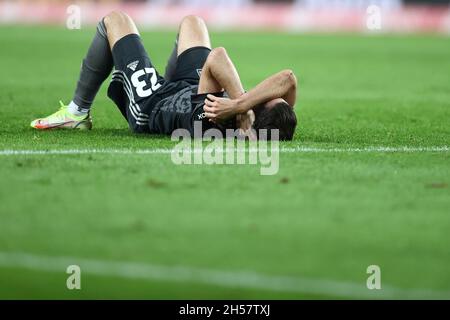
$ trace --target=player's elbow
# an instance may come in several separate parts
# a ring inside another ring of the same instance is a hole
[[[286,86],[290,89],[296,89],[297,87],[297,79],[294,73],[291,69],[287,69],[280,72],[281,83],[282,82],[284,86]]]

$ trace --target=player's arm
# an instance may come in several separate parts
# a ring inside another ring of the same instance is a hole
[[[205,101],[205,106],[204,108],[206,116],[211,119],[226,119],[237,114],[245,113],[254,107],[260,104],[276,98],[283,98],[289,105],[293,107],[296,101],[297,81],[296,77],[291,70],[284,70],[271,76],[260,83],[254,88],[235,99],[220,98],[212,95],[208,95]]]
[[[218,92],[225,90],[230,98],[236,99],[245,93],[237,70],[233,62],[223,47],[219,47],[212,50],[207,59],[203,67],[198,88],[198,93],[205,93]],[[254,115],[252,111],[236,115],[236,125],[242,132],[246,132],[251,128],[251,124],[254,120]],[[223,119],[231,118],[233,116],[227,117],[224,116]],[[210,122],[216,122],[215,120],[209,119]]]

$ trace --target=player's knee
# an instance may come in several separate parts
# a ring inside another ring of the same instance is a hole
[[[115,10],[106,15],[103,20],[106,27],[108,29],[125,24],[131,21],[131,18],[125,13],[121,11]]]
[[[221,47],[217,47],[217,48],[212,49],[207,59],[203,68],[204,71],[207,71],[209,69],[214,68],[214,66],[219,64],[223,62],[224,57],[226,57],[227,53],[225,48]]]
[[[182,27],[184,25],[201,25],[205,24],[204,20],[200,17],[195,15],[188,15],[183,18],[181,23]]]
[[[210,61],[214,61],[220,59],[227,56],[227,52],[225,48],[223,47],[215,47],[217,48],[212,49],[208,57],[208,58]]]
[[[212,48],[212,53],[215,55],[222,56],[227,55],[227,52],[225,48],[223,47],[217,47],[213,49]]]

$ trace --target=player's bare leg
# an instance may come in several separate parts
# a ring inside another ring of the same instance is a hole
[[[107,31],[107,36],[110,48],[113,48],[117,41],[126,36],[130,34],[139,34],[138,30],[134,22],[126,13],[119,11],[114,11],[104,17],[104,23],[106,27]]]
[[[211,48],[211,44],[208,30],[204,20],[197,16],[192,15],[184,17],[180,25],[178,41],[178,47],[177,52],[178,56],[188,49],[194,47],[201,46]]]
[[[241,80],[235,67],[224,48],[220,47],[212,50],[207,59],[204,65],[201,73],[198,91],[198,94],[222,92],[224,89],[231,98],[236,98],[240,96],[245,92],[241,83]],[[190,15],[184,18],[180,24],[179,33],[175,47],[169,60],[168,66],[166,68],[166,79],[169,81],[176,67],[176,60],[174,59],[175,51],[178,56],[190,48],[201,46],[211,48],[211,43],[208,30],[204,20],[197,16]]]
[[[200,78],[198,93],[212,93],[219,92],[225,89],[231,98],[238,97],[244,93],[242,85],[237,71],[235,67],[224,48],[220,47],[212,50],[205,63]],[[179,33],[175,47],[166,69],[166,79],[170,81],[171,70],[176,66],[173,61],[174,51],[178,56],[190,48],[201,46],[211,48],[211,43],[208,30],[204,20],[199,17],[194,15],[190,15],[185,17],[180,24]]]
[[[185,51],[190,48],[199,46],[204,47],[211,48],[211,43],[208,30],[206,25],[203,19],[197,16],[193,15],[188,16],[184,17],[180,24],[176,41],[173,49],[168,61],[166,68],[165,76],[164,76],[166,80],[171,81],[174,75],[176,69],[177,59],[179,55]]]

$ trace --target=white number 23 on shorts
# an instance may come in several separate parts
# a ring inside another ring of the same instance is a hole
[[[136,93],[142,98],[150,96],[152,93],[161,87],[161,84],[156,82],[158,81],[156,72],[154,68],[144,68],[133,73],[131,77],[131,81],[133,85],[136,89]],[[150,74],[150,85],[145,80],[147,79],[142,79],[146,74]],[[145,90],[144,88],[148,86]]]

